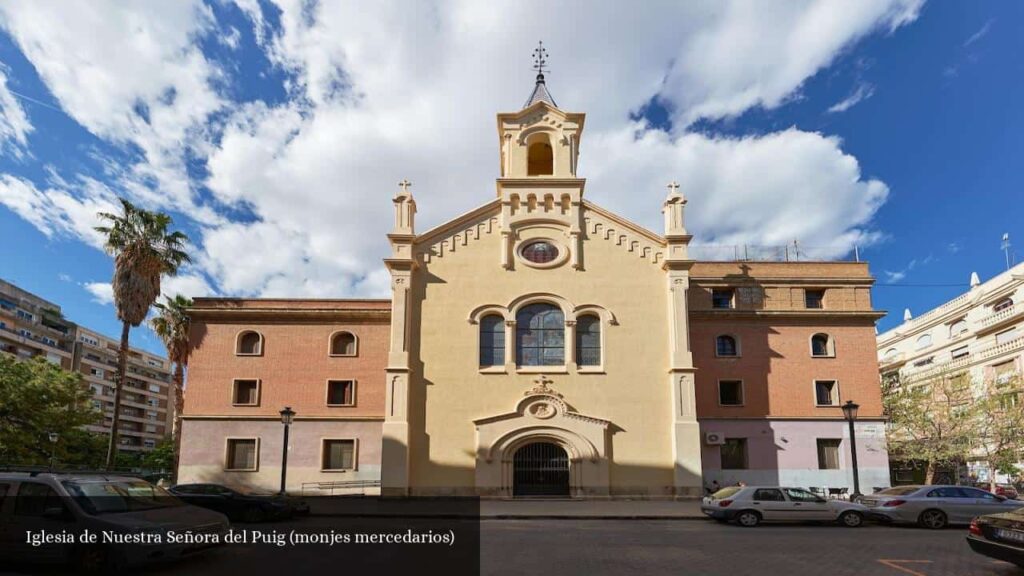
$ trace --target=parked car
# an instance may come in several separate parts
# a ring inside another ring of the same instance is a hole
[[[867,508],[859,504],[840,500],[827,500],[805,489],[773,486],[753,486],[743,487],[735,486],[725,488],[703,498],[701,509],[704,514],[714,519],[725,522],[734,521],[742,526],[753,527],[762,522],[789,521],[806,521],[835,522],[848,527],[859,527],[867,515]]]
[[[1010,511],[1024,506],[1024,502],[1010,499],[973,487],[948,485],[914,485],[893,487],[874,494],[862,496],[857,500],[869,508],[869,517],[885,522],[904,524],[915,524],[932,529],[940,529],[952,524],[969,524],[976,516]]]
[[[289,518],[296,514],[309,513],[308,503],[300,499],[274,494],[244,493],[222,485],[196,483],[198,484],[181,484],[171,487],[169,491],[187,503],[217,511],[236,521],[251,522]]]
[[[987,515],[978,517],[971,523],[967,541],[972,550],[980,554],[1004,561],[1013,563],[1024,568],[1024,507],[1013,511]]]
[[[1019,492],[1013,485],[1009,484],[997,484],[994,492],[996,495],[1005,497],[1009,499],[1019,499]]]
[[[89,474],[33,473],[0,473],[0,556],[8,560],[35,563],[73,563],[86,572],[109,572],[122,567],[179,558],[223,543],[223,537],[229,527],[228,519],[222,514],[186,504],[160,488],[138,478]],[[37,546],[28,541],[27,532],[41,536],[46,533],[55,540]],[[95,544],[83,544],[76,538],[86,530],[102,538]],[[188,537],[173,542],[167,536],[171,532]]]

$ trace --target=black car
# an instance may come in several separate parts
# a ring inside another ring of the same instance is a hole
[[[980,516],[971,523],[967,541],[973,551],[986,556],[1018,565],[1024,568],[1024,507],[1010,512]]]
[[[303,514],[309,511],[308,504],[301,500],[281,495],[246,494],[221,485],[213,484],[182,484],[168,488],[170,492],[187,503],[217,511],[236,521],[251,522],[289,518],[296,514]]]

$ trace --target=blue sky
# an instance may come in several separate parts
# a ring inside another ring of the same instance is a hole
[[[907,306],[918,314],[965,290],[972,270],[987,279],[1005,268],[999,237],[1006,231],[1024,258],[1022,157],[1024,153],[1024,5],[1015,2],[819,1],[765,5],[723,2],[631,10],[611,4],[563,5],[546,15],[535,7],[499,2],[489,11],[469,2],[383,3],[372,11],[339,3],[199,0],[170,3],[0,4],[0,276],[61,305],[68,318],[112,335],[119,331],[108,295],[112,262],[98,247],[94,214],[122,194],[150,208],[168,211],[193,240],[194,263],[165,287],[191,295],[340,297],[387,295],[383,266],[394,185],[404,177],[414,181],[422,231],[490,199],[498,166],[493,114],[518,108],[531,89],[530,51],[542,37],[550,52],[549,87],[561,107],[588,113],[580,166],[591,199],[659,231],[664,182],[677,178],[689,198],[688,225],[699,243],[775,245],[795,240],[842,258],[856,245],[876,276],[875,306],[889,312],[879,329],[892,328]],[[159,352],[159,344],[147,329],[133,332],[134,343]]]

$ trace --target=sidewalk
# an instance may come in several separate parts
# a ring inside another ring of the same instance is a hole
[[[698,500],[480,500],[479,505],[479,516],[483,519],[652,519],[667,520],[704,519]],[[366,497],[320,497],[307,499],[313,516],[345,517],[475,517],[477,512],[476,503],[472,500],[419,499],[399,500],[385,499],[370,496]]]

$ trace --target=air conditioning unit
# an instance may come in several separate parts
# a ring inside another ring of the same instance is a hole
[[[709,445],[725,445],[725,439],[723,434],[719,432],[705,432],[705,443]]]

